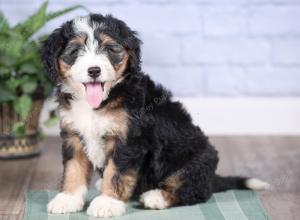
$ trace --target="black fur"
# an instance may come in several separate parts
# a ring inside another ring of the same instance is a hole
[[[129,54],[129,65],[123,74],[125,77],[123,81],[112,88],[107,99],[101,103],[100,109],[121,96],[123,99],[122,106],[129,115],[130,122],[126,141],[118,140],[112,157],[121,175],[129,169],[138,170],[139,176],[134,195],[138,195],[147,190],[158,188],[164,189],[164,179],[175,174],[180,176],[181,186],[173,192],[178,199],[178,205],[186,205],[206,201],[215,192],[231,189],[245,189],[245,178],[240,177],[221,177],[215,174],[218,162],[218,153],[210,143],[199,127],[193,124],[191,117],[179,101],[172,101],[172,96],[170,92],[160,85],[154,83],[148,75],[144,74],[141,70],[140,46],[141,42],[137,37],[135,32],[128,28],[125,23],[110,16],[104,16],[96,14],[90,15],[92,22],[105,22],[105,30],[99,30],[109,35],[126,49]],[[55,69],[57,57],[61,54],[73,32],[69,21],[53,33],[45,43],[42,56],[47,73],[56,83],[59,79],[59,75]],[[65,145],[65,157],[68,158],[71,153]],[[71,96],[59,95],[67,103]]]
[[[64,24],[59,28],[53,31],[53,32],[44,43],[41,53],[42,59],[46,72],[51,80],[55,83],[57,84],[60,80],[60,75],[58,72],[58,59],[62,54],[62,53],[67,45],[69,39],[74,36],[74,33],[71,21],[70,21]]]
[[[103,16],[99,14],[92,14],[90,15],[91,21],[95,22],[104,23],[105,27],[105,29],[96,31],[95,35],[97,35],[100,31],[112,37],[116,42],[120,44],[129,51],[129,64],[128,69],[131,73],[135,73],[139,71],[140,71],[140,46],[141,42],[136,36],[136,32],[131,30],[124,22],[111,16],[112,15]]]
[[[133,75],[129,75],[127,79],[112,90],[107,103],[120,96],[127,97],[124,103],[124,107],[131,116],[130,126],[126,143],[119,143],[113,157],[121,173],[129,168],[139,169],[139,179],[135,191],[135,195],[151,189],[159,188],[165,179],[178,171],[183,181],[183,185],[175,192],[179,200],[178,205],[183,205],[192,204],[206,201],[210,197],[212,193],[229,189],[245,189],[245,178],[240,177],[222,178],[215,174],[218,162],[218,156],[217,152],[208,140],[199,127],[193,124],[190,116],[179,102],[172,101],[170,92],[165,89],[161,86],[157,85],[146,75],[140,73]]]

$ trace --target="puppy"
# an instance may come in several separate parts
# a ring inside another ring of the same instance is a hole
[[[229,189],[263,189],[268,187],[268,183],[255,179],[250,179],[239,177],[222,177],[214,173],[218,163],[217,152],[202,132],[199,127],[193,124],[190,116],[180,102],[173,101],[171,93],[160,85],[154,83],[141,69],[140,41],[137,36],[125,23],[109,15],[92,14],[85,17],[79,17],[65,23],[51,34],[45,42],[42,51],[42,59],[46,72],[57,86],[57,98],[59,105],[59,113],[61,130],[64,172],[61,191],[48,205],[48,213],[61,213],[76,212],[82,210],[84,206],[84,199],[92,172],[97,169],[103,178],[100,188],[101,194],[92,201],[87,210],[88,215],[96,217],[105,217],[120,216],[125,213],[127,201],[138,197],[145,208],[154,209],[164,209],[172,206],[189,205],[207,201],[213,193]]]

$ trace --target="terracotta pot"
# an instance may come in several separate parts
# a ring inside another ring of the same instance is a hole
[[[22,121],[21,120],[20,116],[13,110],[13,106],[8,104],[0,104],[0,158],[14,158],[30,156],[37,155],[40,153],[39,138],[39,119],[41,111],[44,102],[44,98],[39,100],[34,100],[31,112],[28,115],[25,121],[25,136],[14,136],[12,131],[14,123]]]

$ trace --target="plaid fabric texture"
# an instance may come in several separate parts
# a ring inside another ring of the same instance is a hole
[[[126,214],[122,217],[110,218],[109,220],[269,220],[271,219],[261,204],[256,193],[253,191],[230,190],[225,192],[215,194],[205,203],[197,204],[192,206],[176,207],[164,210],[145,210],[136,202],[132,202],[128,205]],[[87,216],[85,212],[86,208],[82,212],[70,214],[47,214],[46,207],[49,200],[55,196],[57,192],[53,191],[31,191],[27,193],[26,202],[26,207],[24,220],[98,220],[100,219]],[[97,191],[90,191],[88,194],[87,205],[97,195]],[[104,220],[108,220],[108,219],[101,219]]]

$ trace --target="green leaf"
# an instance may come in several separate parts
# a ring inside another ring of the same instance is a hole
[[[15,99],[15,97],[13,93],[6,89],[5,88],[5,87],[0,86],[0,102],[4,102],[11,101]]]
[[[37,42],[36,43],[40,45],[43,43],[41,42],[44,42],[48,37],[49,36],[45,34],[40,36],[39,35]]]
[[[42,129],[39,129],[38,133],[39,137],[40,140],[44,140],[46,136]]]
[[[28,63],[25,63],[20,67],[19,72],[24,73],[30,74],[34,74],[38,72],[39,71],[34,64],[35,63],[30,62],[26,62]]]
[[[6,87],[12,92],[14,92],[21,83],[21,80],[19,79],[9,79],[11,80],[7,80],[5,83]]]
[[[0,32],[5,32],[9,30],[9,24],[7,20],[2,12],[0,12]]]
[[[22,71],[30,73],[36,73],[40,72],[40,69],[37,68],[37,64],[40,64],[40,54],[39,52],[40,46],[38,46],[36,42],[32,41],[32,42],[24,44],[23,47],[23,51],[24,55],[17,60],[14,65],[14,67],[20,71]]]
[[[32,102],[31,98],[27,95],[22,95],[22,96],[16,99],[14,104],[14,108],[16,112],[20,115],[23,120],[25,120],[32,107]]]
[[[5,76],[9,77],[11,72],[11,69],[7,67],[3,66],[0,65],[0,76],[1,78]]]
[[[31,36],[43,26],[46,22],[46,12],[48,4],[47,0],[46,2],[44,2],[36,12],[23,22],[16,25],[13,29],[13,31],[20,33],[24,37],[22,38],[27,39]]]
[[[32,93],[34,90],[35,92],[35,90],[37,86],[37,82],[33,80],[29,81],[24,82],[21,86],[23,91],[23,92],[28,93]]]
[[[45,1],[37,11],[36,13],[35,13],[22,23],[20,23],[16,26],[13,29],[13,30],[22,34],[24,38],[24,39],[28,39],[49,21],[57,17],[72,11],[81,7],[83,7],[79,5],[71,7],[58,11],[47,14],[46,12],[48,5],[48,1]]]
[[[8,57],[10,56],[4,53],[0,53],[0,63],[1,67],[2,65],[8,67],[10,67],[15,63],[16,59],[15,61],[12,57]],[[0,47],[1,49],[1,44]]]
[[[84,8],[84,7],[80,5],[75,5],[77,6],[68,7],[70,8],[65,8],[65,9],[54,12],[51,12],[47,14],[47,21],[49,21],[57,17],[67,13],[75,10],[80,8]]]
[[[39,9],[28,18],[13,27],[10,27],[8,22],[2,12],[0,12],[0,102],[13,101],[14,107],[16,112],[25,119],[32,107],[32,101],[28,95],[32,94],[36,89],[37,87],[41,86],[42,90],[42,94],[48,95],[53,88],[53,84],[49,80],[44,72],[40,57],[41,40],[44,36],[37,40],[32,38],[31,37],[50,20],[79,8],[84,8],[79,5],[48,13],[47,14],[48,0],[40,5]]]
[[[22,50],[24,42],[22,36],[19,34],[11,31],[9,32],[0,32],[0,52],[4,54],[2,55],[8,56],[11,60],[11,58],[15,60],[19,58],[22,54]]]
[[[13,130],[12,128],[13,135],[17,136],[21,136],[25,135],[25,133],[26,131],[24,122],[18,122],[13,125]]]
[[[53,116],[51,117],[44,123],[46,127],[52,127],[59,123],[59,118],[57,116]]]

